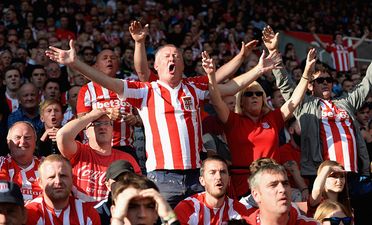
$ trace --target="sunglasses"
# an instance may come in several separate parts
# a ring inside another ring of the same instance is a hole
[[[319,77],[321,78],[318,78],[312,81],[314,82],[315,81],[319,84],[325,83],[323,82],[326,81],[328,83],[332,83],[333,82],[333,78],[329,77],[324,77],[326,78],[323,77]]]
[[[344,218],[336,217],[331,217],[329,218],[325,218],[322,220],[323,222],[326,221],[330,221],[330,224],[333,225],[339,225],[341,221],[342,221],[344,225],[351,225],[352,221],[352,218],[350,217],[342,217]]]
[[[261,91],[253,91],[255,92],[249,91],[245,91],[243,95],[246,97],[252,97],[254,95],[258,97],[259,97],[263,96],[263,92]]]

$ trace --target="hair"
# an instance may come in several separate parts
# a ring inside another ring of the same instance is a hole
[[[3,73],[2,78],[5,79],[5,74],[9,71],[14,70],[18,71],[18,72],[20,76],[21,79],[22,75],[19,69],[13,66],[9,66],[5,68]]]
[[[43,159],[38,168],[39,175],[40,173],[41,175],[43,168],[44,164],[47,162],[60,162],[65,164],[69,166],[72,176],[72,166],[69,160],[61,155],[59,154],[52,154]]]
[[[129,187],[134,187],[132,188],[143,190],[152,188],[156,190],[156,191],[160,191],[159,190],[155,183],[150,180],[146,177],[133,173],[127,173],[127,175],[125,176],[120,176],[118,180],[114,183],[113,183],[111,187],[112,191],[112,201],[114,206],[115,202],[119,194]]]
[[[275,164],[279,165],[274,159],[268,158],[262,158],[258,159],[252,162],[250,166],[249,167],[250,173],[252,174],[258,171],[260,168],[269,164]]]
[[[249,184],[251,190],[256,188],[258,185],[260,178],[263,173],[276,174],[280,174],[287,175],[286,169],[281,165],[280,164],[267,161],[268,162],[263,162],[263,164],[259,167],[257,169],[254,173],[252,173],[248,180]]]
[[[177,49],[179,53],[180,52],[181,52],[183,51],[179,51],[181,50],[174,45],[172,44],[167,44],[165,45],[164,45],[158,48],[155,53],[155,62],[154,62],[156,65],[157,61],[158,55],[161,50],[167,47],[173,47]]]
[[[36,130],[33,125],[33,124],[27,121],[18,121],[16,122],[9,128],[7,136],[7,140],[10,140],[12,131],[16,125],[17,126],[19,124],[24,124],[28,126],[32,129],[35,139],[37,138],[37,135]]]
[[[352,211],[352,206],[351,208],[349,193],[348,194],[347,179],[345,175],[345,184],[343,189],[341,193],[338,194],[338,198],[337,201],[344,205],[347,211],[351,213]],[[323,167],[327,166],[333,167],[334,166],[342,168],[344,171],[344,167],[339,163],[335,161],[327,160],[323,162],[322,162],[318,168],[317,172],[317,176],[319,174]],[[325,199],[329,198],[327,197],[325,189],[324,188],[322,195]]]
[[[62,103],[61,105],[60,101],[53,99],[47,99],[45,100],[40,104],[39,109],[40,114],[44,113],[43,112],[48,106],[53,105],[55,104],[60,106],[60,107],[62,111]]]
[[[57,83],[60,89],[60,81],[59,83],[58,79],[54,78],[50,78],[48,79],[47,79],[43,85],[43,90],[45,90],[45,89],[49,83]]]
[[[328,199],[324,201],[318,206],[314,215],[314,219],[318,220],[316,221],[322,222],[322,220],[326,218],[326,216],[336,211],[342,211],[346,216],[351,217],[352,217],[352,213],[351,212],[347,210],[345,206],[338,202]]]
[[[269,112],[273,110],[271,106],[270,107],[267,101],[267,97],[266,93],[260,84],[256,81],[255,81],[253,82],[245,88],[240,91],[236,94],[236,101],[235,112],[241,115],[243,115],[243,111],[241,106],[242,98],[243,94],[249,89],[254,87],[263,92],[263,96],[262,97],[263,101],[263,105],[261,111],[263,114],[267,114]]]
[[[218,155],[214,155],[207,157],[205,160],[204,159],[200,168],[200,176],[203,176],[204,171],[206,163],[212,161],[218,161],[224,163],[228,169],[228,164],[226,160],[220,156]]]

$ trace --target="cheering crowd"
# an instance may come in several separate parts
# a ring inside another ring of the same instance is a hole
[[[353,67],[349,55],[369,38],[368,3],[341,1],[342,5],[355,8],[359,11],[337,13],[332,2],[305,3],[306,7],[296,4],[247,1],[165,1],[117,1],[75,2],[63,0],[58,2],[20,0],[1,3],[0,42],[1,105],[0,110],[0,187],[0,223],[11,224],[254,224],[270,225],[301,224],[368,224],[372,195],[371,168],[372,148],[371,105],[372,65]],[[284,52],[279,51],[280,31],[302,31],[311,33],[319,47],[309,45],[306,58],[300,61],[293,43],[287,43]],[[332,66],[320,61],[316,52],[322,49],[330,53],[333,60]],[[361,38],[351,46],[345,46],[342,34]],[[334,36],[334,43],[326,43],[317,34],[329,32]],[[143,136],[146,142],[140,147],[138,134]],[[297,10],[308,7],[302,16]],[[320,8],[312,14],[315,6]]]

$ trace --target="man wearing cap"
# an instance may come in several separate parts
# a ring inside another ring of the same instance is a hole
[[[106,180],[105,184],[107,188],[110,192],[108,196],[108,199],[103,200],[95,206],[95,207],[98,212],[100,216],[101,222],[102,225],[110,225],[110,221],[111,217],[110,209],[112,205],[111,186],[113,183],[125,177],[129,174],[134,173],[134,169],[133,167],[128,161],[124,160],[117,160],[112,163],[107,170],[106,175]]]
[[[119,115],[118,108],[111,109],[94,109],[80,118],[71,121],[64,125],[57,133],[57,142],[58,148],[63,156],[70,160],[73,167],[73,182],[74,186],[72,191],[76,197],[84,201],[96,203],[108,197],[109,191],[105,183],[106,172],[111,162],[121,159],[129,161],[133,167],[135,172],[141,174],[140,168],[135,159],[129,154],[112,148],[113,120]],[[75,140],[76,136],[85,128],[88,139],[88,144],[83,144]]]
[[[40,177],[38,181],[43,190],[43,194],[30,202],[26,206],[28,213],[27,225],[77,225],[86,225],[90,224],[95,225],[100,225],[99,215],[90,203],[85,203],[71,195],[72,183],[72,168],[70,162],[62,156],[58,154],[52,154],[45,158],[39,166],[39,171]]]
[[[34,128],[31,123],[24,121],[20,121],[13,124],[9,130],[7,138],[7,143],[10,150],[10,154],[4,157],[0,157],[0,180],[12,181],[18,185],[25,201],[34,199],[43,192],[37,182],[38,174],[37,169],[41,160],[33,155],[35,150],[36,142],[36,133]]]
[[[7,224],[18,225],[25,224],[27,219],[27,214],[24,205],[23,197],[20,189],[18,185],[12,182],[4,181],[0,181],[0,224]]]

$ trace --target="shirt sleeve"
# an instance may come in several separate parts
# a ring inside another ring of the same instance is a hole
[[[92,109],[91,105],[91,101],[89,93],[87,86],[88,85],[84,85],[80,90],[78,94],[76,109],[77,110],[77,114],[82,113],[86,113],[91,111]]]
[[[9,181],[10,178],[9,177],[7,165],[6,158],[4,157],[0,157],[0,180],[5,180]]]

